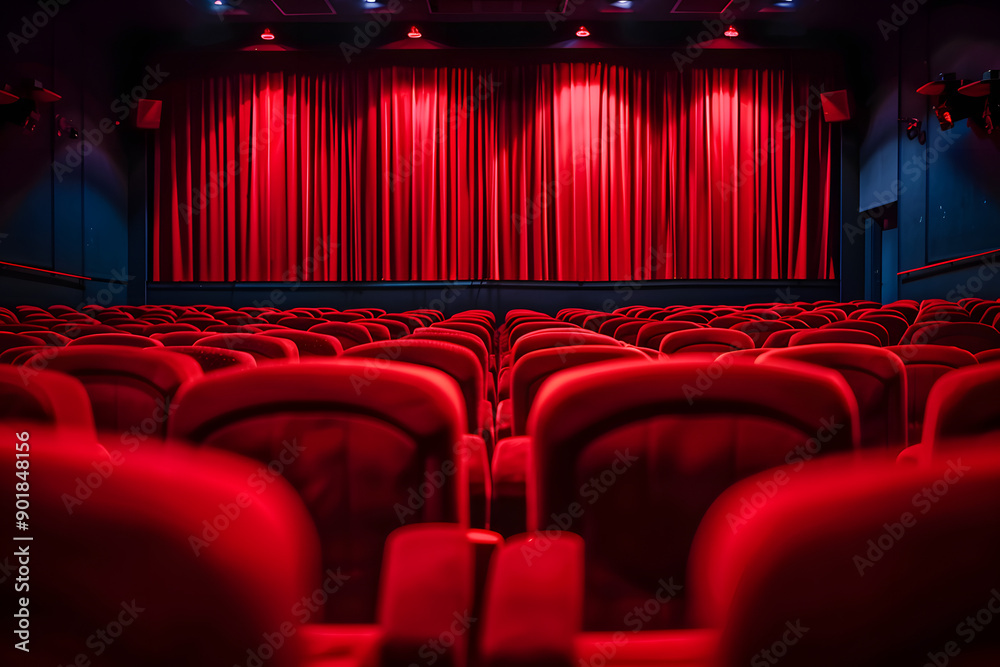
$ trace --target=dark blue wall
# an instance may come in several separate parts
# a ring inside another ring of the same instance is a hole
[[[974,259],[940,268],[897,276],[899,272],[1000,248],[1000,128],[990,136],[961,120],[953,129],[942,133],[932,110],[933,99],[916,94],[916,88],[950,70],[965,78],[979,79],[987,68],[1000,68],[1000,41],[996,37],[996,26],[1000,24],[1000,3],[940,3],[922,5],[895,30],[881,31],[873,25],[871,62],[880,83],[865,102],[870,116],[861,150],[861,209],[898,200],[898,230],[882,233],[882,296],[884,300],[929,298],[1000,297],[1000,265],[996,265],[997,256]],[[925,145],[907,138],[899,117],[914,117],[922,120],[927,137]]]
[[[141,57],[115,43],[102,32],[103,17],[87,10],[87,2],[50,3],[59,10],[42,22],[37,2],[6,2],[0,10],[0,33],[26,36],[27,44],[16,39],[17,53],[7,37],[0,46],[0,82],[20,86],[24,79],[37,79],[63,97],[58,102],[37,105],[41,118],[35,132],[27,136],[9,118],[0,124],[0,235],[0,260],[91,277],[91,282],[0,266],[0,303],[8,305],[22,303],[79,305],[89,300],[105,303],[125,303],[130,270],[128,258],[128,169],[127,148],[137,131],[128,128],[127,120],[115,127],[119,115],[111,104],[131,86],[122,80]],[[55,135],[55,118],[58,113],[73,121],[81,136],[76,140]]]

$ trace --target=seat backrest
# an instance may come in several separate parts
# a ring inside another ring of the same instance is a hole
[[[187,346],[165,346],[161,348],[150,348],[151,353],[165,353],[182,354],[195,360],[201,366],[203,373],[225,370],[237,370],[253,368],[257,366],[255,358],[250,353],[211,347]]]
[[[28,333],[20,333],[0,332],[0,352],[15,348],[36,345],[40,346],[48,344],[41,337]]]
[[[1000,363],[989,362],[984,364],[971,365],[948,373],[940,378],[931,389],[927,402],[922,442],[933,447],[935,442],[943,439],[976,436],[1000,431]]]
[[[512,367],[510,395],[512,412],[512,434],[516,436],[527,434],[528,423],[533,403],[538,392],[547,380],[559,372],[587,364],[616,360],[650,361],[640,349],[615,345],[576,345],[574,346],[544,348],[529,352],[519,357]]]
[[[242,333],[216,334],[197,341],[194,346],[210,347],[247,352],[253,355],[258,364],[279,363],[293,363],[298,361],[299,357],[298,347],[293,341],[270,336]]]
[[[991,326],[976,322],[941,322],[937,321],[925,322],[919,322],[909,327],[901,340],[901,344],[924,344],[945,345],[957,347],[964,349],[974,354],[987,350],[1000,348],[1000,332]]]
[[[766,349],[781,348],[788,347],[791,337],[801,330],[795,328],[772,332],[765,340],[761,348]]]
[[[510,361],[511,366],[526,354],[538,350],[556,347],[562,347],[578,345],[592,345],[621,346],[620,342],[611,337],[592,331],[576,327],[556,329],[539,329],[520,337],[511,349]]]
[[[874,310],[870,311],[865,311],[859,316],[858,321],[868,321],[877,323],[887,330],[889,345],[895,345],[899,343],[906,331],[909,325],[907,321],[899,314],[894,314],[884,310]]]
[[[402,524],[423,521],[468,522],[467,480],[460,444],[461,424],[465,421],[460,390],[454,380],[439,371],[410,364],[373,365],[371,359],[339,358],[303,364],[268,365],[240,372],[209,375],[180,394],[170,424],[170,436],[235,452],[261,462],[290,482],[300,493],[319,531],[325,567],[351,573],[325,617],[327,622],[371,622],[374,618],[378,577],[383,543],[390,532]]]
[[[751,338],[755,347],[762,347],[769,336],[776,331],[786,330],[794,328],[793,325],[781,320],[774,319],[770,320],[763,320],[743,322],[737,323],[731,326],[730,330],[744,333]]]
[[[411,333],[412,329],[404,323],[387,316],[381,316],[372,320],[372,321],[382,325],[388,329],[392,339],[398,339]]]
[[[351,323],[362,326],[368,330],[371,336],[373,341],[384,340],[389,340],[393,338],[391,331],[385,324],[371,320],[361,319],[363,320],[355,320]]]
[[[193,360],[179,355],[153,355],[145,349],[122,346],[83,345],[76,347],[51,348],[37,353],[22,365],[23,372],[28,374],[41,370],[55,370],[74,376],[82,383],[89,397],[97,429],[116,437],[102,438],[102,443],[109,447],[124,448],[134,451],[142,442],[163,440],[167,429],[166,424],[176,392],[186,383],[196,380],[202,376],[201,366]]]
[[[83,336],[69,341],[66,347],[72,347],[86,345],[113,345],[139,348],[162,347],[163,343],[161,341],[148,338],[144,336],[125,333],[119,333],[113,334],[107,333],[105,334],[95,334]]]
[[[907,440],[907,387],[905,366],[896,354],[876,346],[833,343],[827,343],[775,349],[757,359],[758,364],[780,363],[790,361],[810,363],[834,370],[842,375],[851,389],[857,403],[860,417],[862,448],[886,451],[894,456],[905,447]]]
[[[179,331],[168,333],[154,333],[150,335],[151,339],[160,341],[165,346],[189,346],[194,345],[197,341],[212,335],[210,332],[198,331]]]
[[[1000,662],[1000,628],[995,621],[1000,585],[1000,521],[1000,460],[994,452],[959,456],[927,466],[898,466],[883,462],[840,462],[784,475],[788,482],[768,500],[746,511],[746,503],[776,478],[773,470],[735,484],[713,505],[700,528],[692,554],[691,597],[698,602],[691,623],[696,626],[722,628],[716,665],[727,667],[778,663],[792,667],[915,665],[982,666]]]
[[[476,433],[481,426],[479,409],[483,396],[483,371],[478,358],[470,349],[454,342],[407,337],[396,341],[381,341],[354,347],[344,352],[344,357],[360,357],[377,360],[382,363],[373,365],[373,373],[380,365],[395,361],[421,365],[442,371],[456,381],[463,395],[466,416],[465,433]]]
[[[12,427],[12,432],[21,430],[22,426],[28,424],[43,424],[61,429],[66,428],[94,434],[95,427],[89,398],[83,385],[76,378],[52,370],[30,371],[20,366],[0,365],[0,421]]]
[[[276,324],[293,329],[304,331],[308,330],[312,327],[327,322],[327,320],[319,318],[298,316],[293,316],[279,319]]]
[[[649,320],[643,319],[635,319],[633,321],[623,324],[615,330],[615,338],[623,343],[635,346],[638,334],[642,327],[649,323]]]
[[[921,441],[928,397],[935,383],[944,375],[956,369],[977,364],[976,358],[969,352],[955,347],[935,345],[898,345],[885,348],[898,356],[906,366],[907,396],[908,442],[912,445]]]
[[[661,339],[669,333],[684,330],[702,328],[702,325],[693,322],[675,321],[652,321],[640,328],[636,338],[636,345],[647,349],[658,350]]]
[[[665,354],[672,355],[692,353],[711,352],[722,353],[736,350],[751,349],[755,347],[753,339],[746,333],[733,329],[706,328],[673,332],[664,336],[660,343],[659,351]]]
[[[890,337],[887,329],[877,322],[864,320],[850,320],[833,322],[821,326],[820,330],[838,329],[864,331],[872,334],[878,337],[880,345],[883,347],[890,345]]]
[[[561,528],[582,534],[587,548],[587,595],[585,628],[619,629],[630,611],[652,597],[665,580],[684,585],[690,543],[704,512],[721,492],[742,477],[785,463],[804,464],[810,458],[835,452],[854,451],[859,441],[857,411],[848,386],[838,374],[815,366],[779,367],[727,360],[725,356],[715,361],[607,362],[564,371],[549,380],[537,396],[528,429],[532,438],[534,475],[528,494],[536,494],[529,529],[554,527],[558,516]],[[643,628],[675,627],[683,622],[683,590],[680,597],[662,606]]]
[[[346,322],[327,322],[315,325],[308,330],[311,332],[334,336],[339,340],[344,350],[350,349],[355,346],[373,342],[373,338],[370,330],[363,325]]]
[[[474,334],[462,331],[437,327],[418,328],[409,338],[432,340],[438,340],[461,345],[474,353],[482,366],[484,374],[489,371],[489,358],[487,350],[479,337]]]
[[[830,329],[822,328],[798,331],[788,339],[788,347],[808,346],[820,344],[842,344],[867,345],[881,347],[881,339],[876,335],[866,331],[836,328]]]
[[[454,320],[446,320],[441,322],[435,322],[431,324],[431,328],[441,328],[464,332],[473,334],[480,338],[487,350],[494,350],[491,330],[483,325],[468,321]],[[423,327],[415,327],[412,331]]]
[[[331,357],[339,355],[344,351],[339,339],[334,336],[316,332],[291,329],[275,329],[262,332],[257,335],[289,340],[296,345],[300,359],[319,357]]]
[[[94,662],[110,667],[187,665],[196,667],[243,664],[275,634],[282,641],[266,662],[274,667],[297,667],[304,658],[302,616],[289,612],[319,588],[321,582],[316,532],[295,492],[278,479],[260,494],[247,482],[259,474],[259,465],[220,451],[197,451],[178,445],[127,454],[103,451],[91,435],[45,434],[40,430],[31,432],[31,460],[41,473],[32,476],[31,523],[33,542],[25,542],[31,564],[30,654],[15,649],[13,640],[0,647],[0,663],[27,666],[86,664],[80,656],[100,656]],[[5,596],[4,613],[13,615],[16,596]]]
[[[331,322],[338,322],[347,323],[362,319],[366,319],[369,315],[356,312],[340,312],[338,313],[327,313],[322,316],[322,319]]]

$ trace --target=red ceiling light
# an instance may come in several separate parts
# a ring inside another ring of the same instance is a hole
[[[728,29],[724,33],[725,36],[729,38],[735,38],[739,36],[739,32],[734,25],[730,25]]]
[[[590,33],[585,26],[580,26],[575,35],[582,38],[590,36]]]
[[[269,28],[265,28],[263,32],[260,36],[262,40],[270,41],[275,39],[275,37],[272,33]]]
[[[414,39],[418,39],[422,37],[422,35],[419,30],[416,26],[412,26],[407,34],[408,37]]]

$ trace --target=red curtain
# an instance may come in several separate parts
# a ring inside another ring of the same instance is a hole
[[[156,148],[153,233],[153,279],[158,281],[535,280],[608,281],[662,279],[825,279],[835,277],[828,245],[834,148],[832,127],[823,122],[817,95],[824,82],[804,73],[767,69],[692,69],[688,73],[593,63],[503,67],[388,68],[324,74],[250,74],[183,82],[168,95]]]

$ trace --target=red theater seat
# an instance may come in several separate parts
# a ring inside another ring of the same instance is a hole
[[[326,322],[326,323],[315,325],[308,330],[311,332],[333,336],[339,340],[344,350],[350,349],[355,346],[373,342],[372,332],[364,326],[359,324],[344,322]],[[380,340],[389,340],[388,333]]]
[[[149,352],[158,353],[165,353],[182,354],[195,360],[201,366],[203,373],[225,370],[241,370],[257,367],[255,359],[250,353],[233,350],[229,350],[211,347],[187,346],[166,346],[161,348],[151,348]]]
[[[167,429],[166,423],[176,393],[184,384],[202,377],[201,367],[193,360],[177,355],[153,355],[142,349],[120,346],[83,345],[76,347],[51,348],[37,353],[26,361],[21,368],[27,373],[43,370],[55,370],[74,376],[83,384],[90,399],[97,429],[106,433],[108,437],[101,436],[104,446],[133,451],[145,441],[162,441]]]
[[[788,348],[821,344],[842,344],[865,345],[881,347],[881,341],[878,336],[870,332],[850,329],[820,329],[799,331],[788,339]]]
[[[392,339],[396,339],[401,338],[409,334],[411,330],[406,324],[384,316],[382,316],[373,320],[372,321],[381,325],[387,328]]]
[[[34,371],[17,366],[0,365],[0,421],[10,428],[10,434],[39,425],[82,431],[93,436],[95,429],[90,402],[84,386],[77,379],[65,374],[50,370]]]
[[[887,451],[894,456],[905,447],[907,440],[907,398],[906,369],[897,355],[882,348],[866,345],[828,343],[775,349],[757,359],[757,363],[765,365],[790,361],[811,363],[840,372],[850,387],[860,410],[861,448]]]
[[[884,347],[890,345],[890,337],[887,329],[877,322],[861,320],[847,320],[843,321],[832,322],[821,326],[819,330],[828,330],[832,329],[864,331],[877,336],[880,346]]]
[[[653,321],[643,326],[638,332],[635,345],[653,350],[658,350],[660,342],[665,335],[677,331],[702,328],[702,325],[693,322],[673,321]]]
[[[737,350],[754,349],[754,340],[748,334],[732,329],[724,329],[706,328],[700,329],[674,332],[664,336],[660,342],[659,351],[664,354],[673,355],[706,352],[722,353]]]
[[[44,346],[48,343],[39,336],[28,333],[18,333],[0,332],[0,352],[15,348],[30,346]]]
[[[914,324],[909,327],[901,340],[900,344],[904,345],[913,343],[918,344],[948,345],[964,349],[974,354],[987,350],[1000,348],[1000,332],[991,326],[974,322],[951,322],[931,321]]]
[[[609,362],[568,370],[551,378],[538,394],[529,425],[532,480],[529,484],[530,529],[565,529],[582,534],[586,548],[585,629],[625,630],[630,612],[655,596],[663,581],[672,580],[683,587],[690,543],[704,512],[720,493],[740,478],[786,462],[800,466],[815,456],[854,450],[859,442],[857,411],[849,387],[837,373],[814,367],[763,366],[758,364],[672,360],[668,362]],[[684,623],[684,589],[671,591],[675,599],[649,613],[645,629],[677,628]]]
[[[219,451],[195,451],[180,445],[126,454],[104,452],[89,435],[47,434],[40,430],[31,432],[32,485],[31,490],[31,542],[22,548],[30,553],[30,654],[15,650],[13,639],[0,648],[2,664],[30,666],[84,664],[212,667],[240,664],[265,650],[269,667],[301,667],[305,652],[302,645],[303,601],[321,586],[317,537],[299,498],[281,479],[272,480],[265,493],[258,493],[249,481],[260,477],[258,464]],[[275,651],[267,637],[282,646]]]
[[[150,335],[151,339],[160,341],[165,346],[188,346],[193,345],[200,340],[213,335],[212,333],[200,331],[179,331],[170,333],[155,333]]]
[[[270,336],[243,333],[219,334],[210,336],[197,341],[194,346],[210,347],[247,352],[253,355],[258,364],[281,363],[293,363],[298,361],[299,357],[298,347],[293,341]]]
[[[467,461],[460,449],[464,416],[460,391],[454,381],[439,371],[410,364],[388,364],[372,375],[368,359],[337,359],[306,364],[272,365],[240,372],[209,375],[180,394],[170,424],[170,436],[232,451],[269,465],[299,491],[320,533],[324,570],[341,568],[349,576],[324,616],[328,622],[371,622],[375,615],[375,597],[383,543],[392,530],[407,522],[446,521],[468,525]]]
[[[794,328],[793,325],[781,320],[773,319],[775,320],[763,320],[738,323],[731,326],[730,330],[741,332],[750,337],[755,347],[762,347],[769,336],[774,332]]]
[[[702,524],[692,555],[691,597],[695,601],[693,625],[722,629],[718,654],[710,664],[720,667],[757,665],[881,667],[887,665],[988,665],[1000,659],[1000,627],[995,625],[1000,579],[1000,525],[995,518],[1000,512],[1000,461],[994,453],[979,455],[965,454],[925,467],[901,467],[888,464],[844,462],[788,474],[789,483],[752,513],[740,514],[743,504],[775,479],[772,470],[733,486],[715,503]],[[733,515],[742,517],[734,529]]]
[[[95,334],[83,336],[69,341],[66,346],[69,347],[75,347],[87,345],[112,345],[139,348],[160,347],[164,344],[157,340],[151,339],[144,336],[122,333],[114,334]]]
[[[277,321],[276,324],[293,329],[307,331],[312,327],[326,323],[328,320],[313,317],[294,316],[290,317],[286,317]]]
[[[922,436],[927,400],[932,388],[941,377],[953,370],[976,364],[976,358],[970,353],[955,347],[936,345],[900,345],[885,348],[899,357],[906,367],[908,406],[908,443],[912,445],[920,442]]]
[[[277,329],[263,332],[257,335],[289,340],[297,347],[299,359],[327,357],[333,357],[343,353],[343,348],[340,342],[336,337],[320,333],[300,330],[293,330]]]
[[[950,372],[940,378],[933,386],[928,397],[922,443],[934,447],[939,440],[1000,433],[1000,363],[988,363],[980,365],[973,365]]]
[[[583,345],[621,346],[620,342],[611,337],[592,331],[575,327],[559,329],[540,329],[520,337],[512,347],[509,360],[512,365],[525,355],[533,351],[557,347],[563,347]]]

